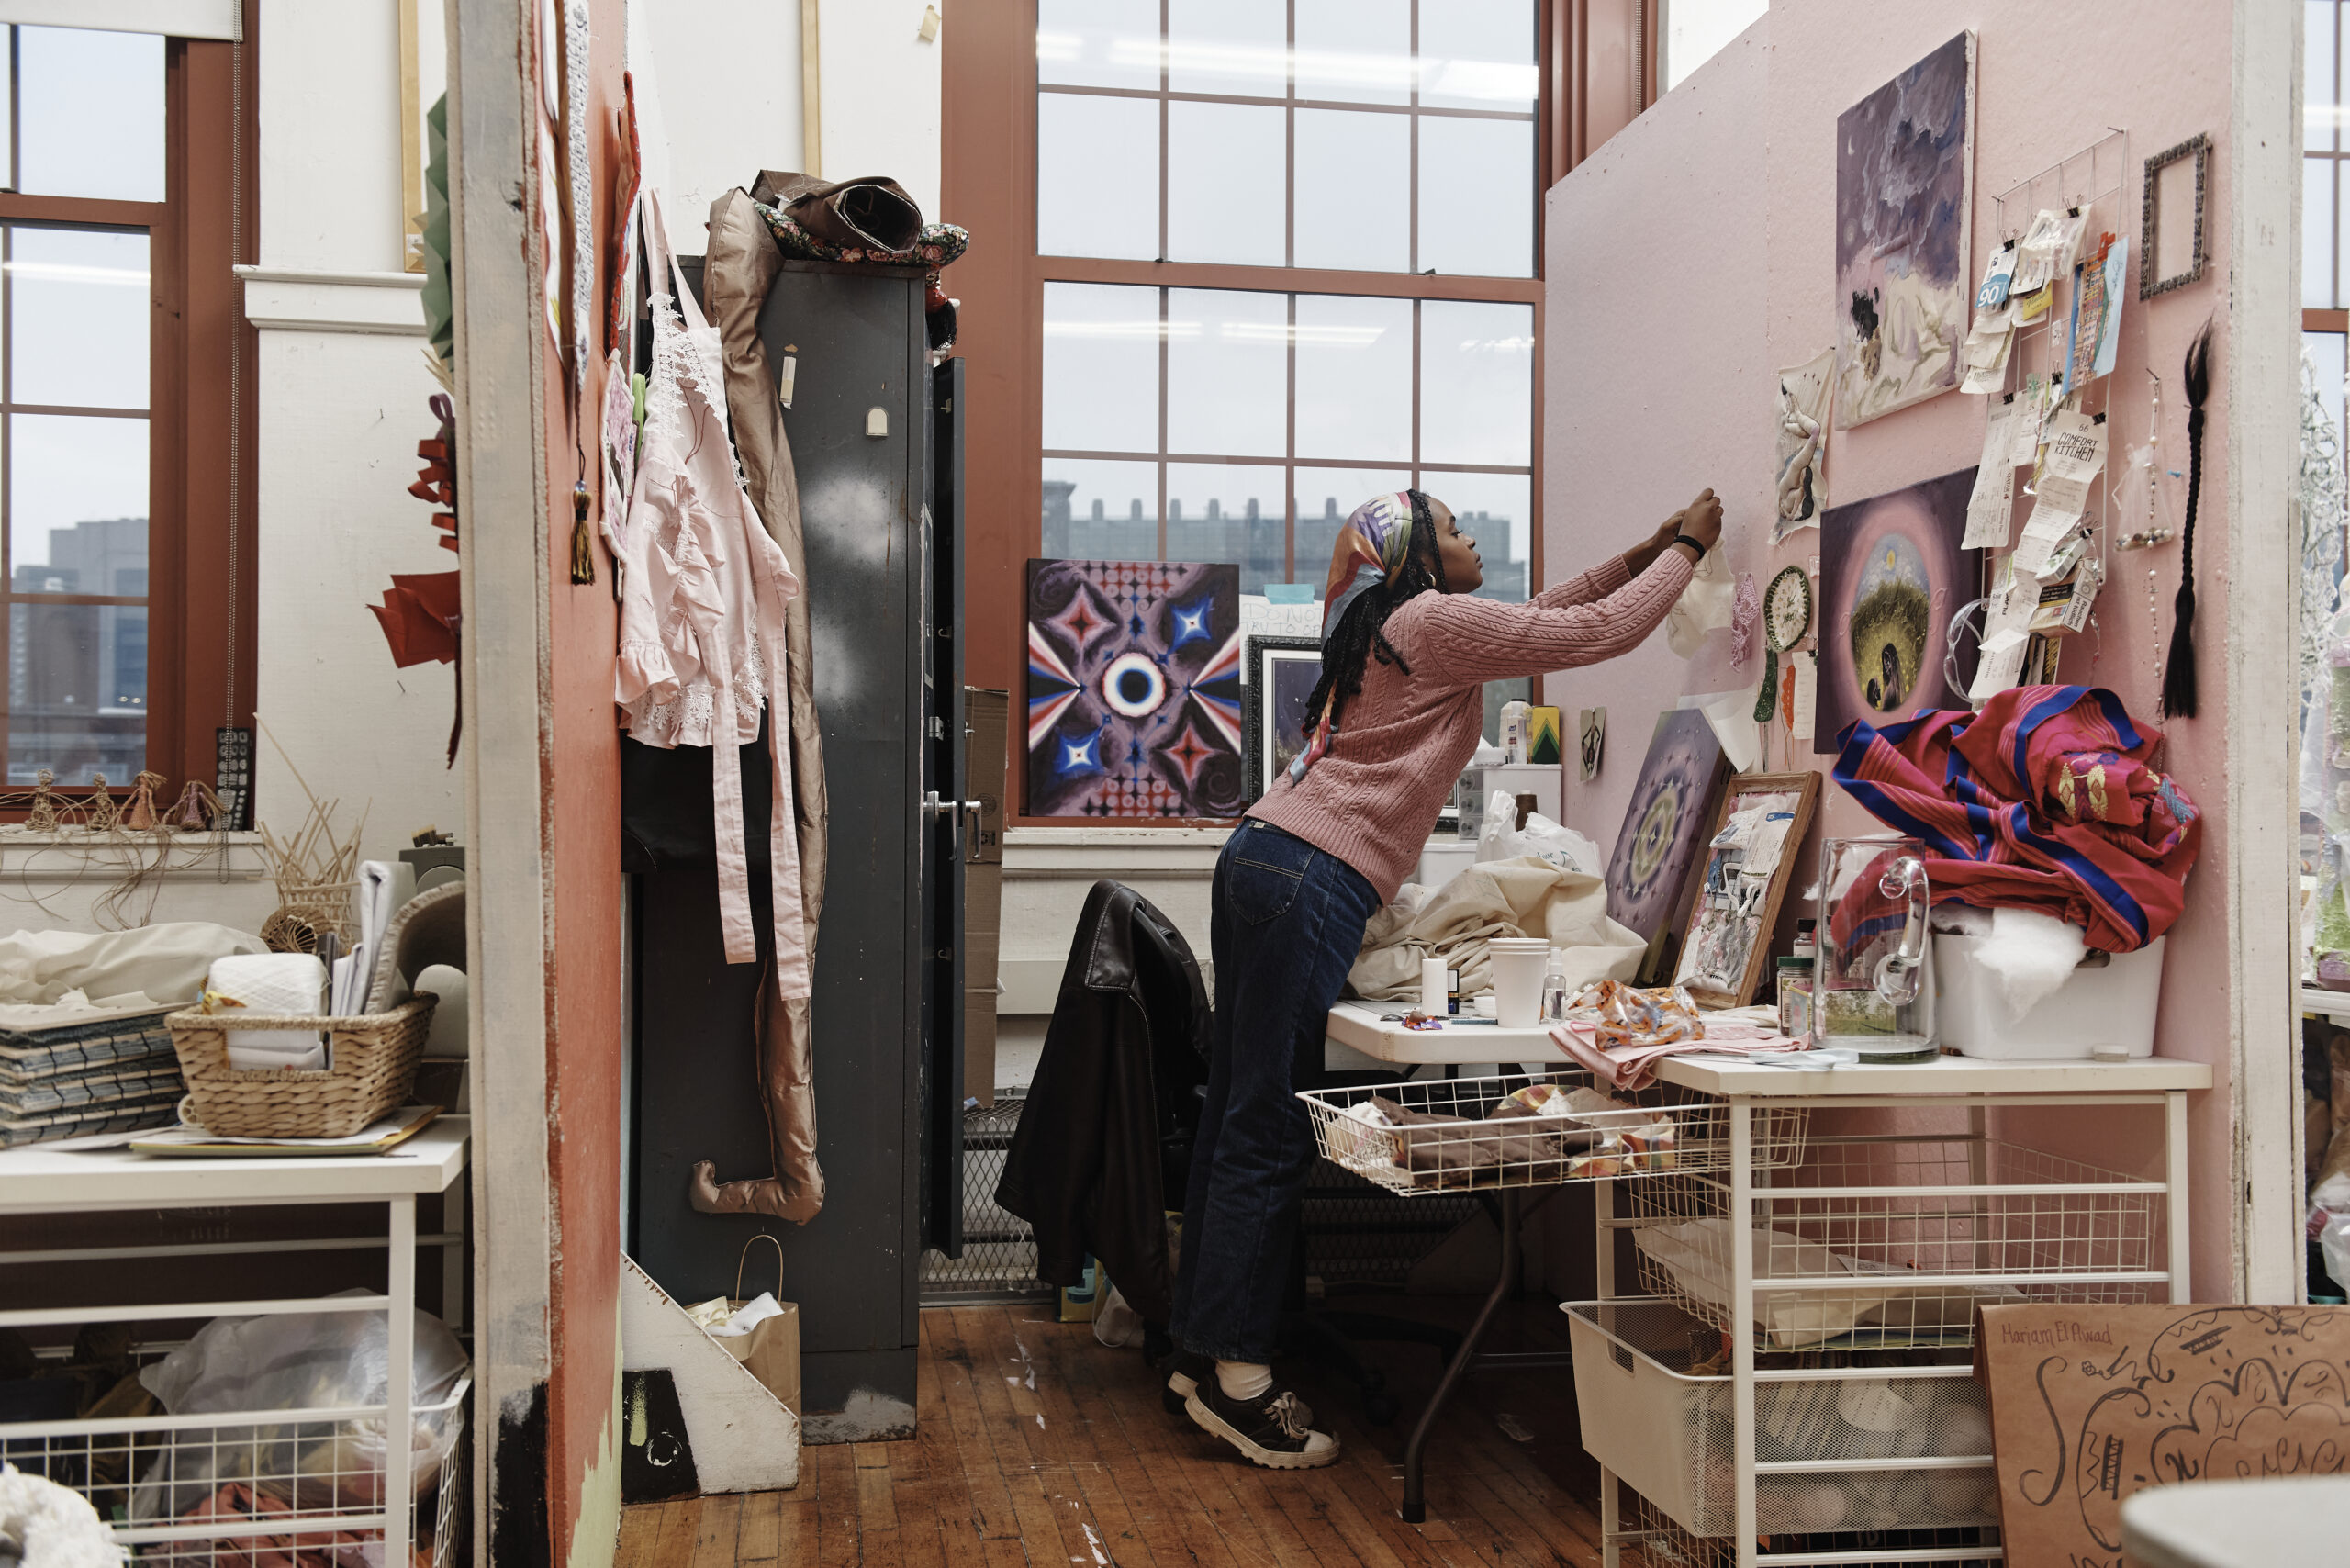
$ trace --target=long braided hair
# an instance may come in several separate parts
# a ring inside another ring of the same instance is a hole
[[[1404,491],[1412,510],[1411,542],[1403,565],[1357,595],[1324,637],[1320,678],[1308,698],[1304,711],[1334,732],[1346,703],[1360,693],[1369,660],[1373,656],[1409,676],[1410,668],[1384,636],[1383,626],[1393,610],[1424,591],[1448,592],[1429,499],[1422,491]]]

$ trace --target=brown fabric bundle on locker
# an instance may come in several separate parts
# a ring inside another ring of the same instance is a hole
[[[793,465],[774,379],[757,329],[757,318],[784,257],[744,190],[728,191],[711,206],[703,285],[709,315],[722,337],[730,422],[748,496],[803,587],[785,610],[789,692],[771,694],[770,711],[788,714],[807,942],[812,958],[826,884],[826,796],[815,700],[808,566]],[[769,1129],[773,1173],[769,1178],[718,1182],[714,1164],[697,1163],[691,1191],[692,1206],[702,1213],[759,1213],[803,1224],[822,1209],[825,1184],[817,1158],[810,1002],[781,999],[771,975],[763,980],[756,1024],[757,1075]]]

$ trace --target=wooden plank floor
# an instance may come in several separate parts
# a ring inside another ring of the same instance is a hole
[[[1292,1370],[1322,1424],[1346,1445],[1341,1462],[1324,1470],[1281,1473],[1255,1468],[1159,1404],[1159,1381],[1136,1350],[1102,1348],[1088,1327],[1046,1321],[1043,1305],[923,1311],[917,1438],[904,1442],[805,1448],[800,1486],[788,1492],[689,1499],[625,1510],[619,1568],[1583,1568],[1599,1563],[1595,1472],[1581,1452],[1567,1371],[1479,1375],[1461,1389],[1430,1442],[1428,1523],[1409,1527],[1399,1518],[1402,1444],[1438,1369],[1431,1350],[1374,1346],[1407,1413],[1387,1429],[1366,1427],[1352,1394],[1303,1366]],[[1556,1310],[1528,1303],[1496,1327],[1491,1349],[1557,1344]],[[1474,1303],[1412,1303],[1422,1316],[1460,1319]]]

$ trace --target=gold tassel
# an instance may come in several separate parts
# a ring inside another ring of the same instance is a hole
[[[591,534],[588,522],[590,501],[588,489],[583,480],[576,483],[574,498],[575,525],[571,542],[571,563],[570,580],[575,585],[592,585],[598,580]]]

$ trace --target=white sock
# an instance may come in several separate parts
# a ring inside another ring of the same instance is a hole
[[[1219,1360],[1216,1364],[1216,1374],[1219,1384],[1225,1397],[1239,1400],[1253,1400],[1262,1395],[1271,1385],[1271,1370],[1269,1365]]]

